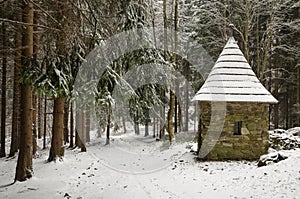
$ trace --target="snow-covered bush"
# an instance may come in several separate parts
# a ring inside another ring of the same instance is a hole
[[[300,127],[296,127],[288,130],[278,129],[269,132],[270,134],[270,147],[277,150],[290,150],[296,148],[300,148]]]

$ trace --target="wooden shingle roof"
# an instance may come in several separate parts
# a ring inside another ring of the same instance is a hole
[[[193,99],[193,101],[214,101],[237,102],[251,102],[272,103],[276,103],[278,102],[264,86],[260,82],[245,58],[238,45],[234,38],[235,37],[230,37],[222,52],[219,57],[205,82],[201,88],[196,94]]]

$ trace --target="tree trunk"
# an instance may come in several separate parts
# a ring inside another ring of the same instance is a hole
[[[185,83],[185,121],[184,130],[187,131],[189,130],[189,125],[188,127],[189,123],[189,91],[188,80],[186,80]]]
[[[37,151],[37,110],[37,96],[34,92],[33,94],[33,131],[33,155],[35,155]],[[39,27],[35,26],[33,28],[33,56],[36,61],[37,59],[38,49],[39,43],[38,28]],[[34,24],[38,24],[39,19],[38,12],[36,11],[34,11],[34,16],[33,20]]]
[[[20,149],[17,162],[15,180],[18,181],[24,181],[32,176],[32,169],[33,171],[32,164],[32,92],[30,86],[24,83],[21,83],[21,121],[20,144]],[[22,67],[26,67],[25,62],[26,62],[25,58],[30,58],[33,53],[33,26],[24,26],[23,33],[23,38],[22,42],[23,50],[23,57],[22,61],[23,65]],[[30,24],[34,23],[33,22],[33,3],[30,1],[23,1],[23,7],[22,5],[23,13],[23,22]]]
[[[174,99],[175,103],[174,104],[174,132],[175,134],[178,133],[178,98],[175,93]]]
[[[256,73],[259,78],[261,67],[260,49],[261,51],[260,43],[259,28],[259,16],[258,14],[256,21],[256,40],[255,38],[256,42],[256,53],[257,59],[256,57],[257,66]]]
[[[153,138],[155,138],[156,130],[156,118],[154,115],[153,120]]]
[[[64,117],[64,101],[65,101],[63,97],[59,97],[54,100],[53,119],[52,135],[51,146],[49,155],[48,162],[52,161],[56,161],[58,157],[58,159],[62,159],[64,155],[63,137]]]
[[[42,102],[43,100],[41,96],[39,96],[38,99],[38,108],[37,123],[38,135],[38,139],[41,139],[42,137],[42,119],[43,111]]]
[[[174,110],[175,100],[175,96],[173,92],[171,90],[170,93],[170,102],[169,102],[170,104],[168,114],[168,119],[167,117],[168,123],[168,128],[169,140],[171,143],[174,139],[174,133],[173,122]]]
[[[274,128],[277,129],[278,129],[279,125],[279,105],[277,102],[274,106]],[[279,86],[278,68],[276,68],[275,71],[275,81],[274,96],[277,100],[279,96],[278,94]]]
[[[33,120],[32,125],[32,136],[33,142],[32,140],[33,145],[33,149],[32,152],[34,157],[37,151],[37,139],[36,124],[36,102],[37,98],[35,94],[33,94],[32,99],[32,108],[33,106],[32,116]]]
[[[71,101],[70,114],[70,146],[68,147],[73,148],[74,146],[74,113],[73,108],[73,104]]]
[[[167,1],[165,0],[163,0],[163,9],[164,33],[164,57],[166,60],[167,56],[168,46],[167,34]],[[164,140],[165,134],[165,106],[163,103],[163,106],[160,113],[161,113],[160,128],[160,138],[163,138]],[[164,100],[165,98],[165,91],[162,87],[161,92],[161,99]]]
[[[110,143],[110,128],[111,116],[109,112],[108,117],[107,124],[106,139],[106,145],[109,145]]]
[[[5,147],[6,129],[6,82],[7,64],[7,59],[6,54],[3,50],[2,69],[2,76],[1,95],[1,140],[0,157],[5,157],[6,155]],[[7,48],[6,35],[6,25],[7,24],[3,23],[2,28],[2,35],[3,49],[5,49]]]
[[[246,18],[245,23],[244,40],[244,46],[245,52],[244,50],[244,55],[247,61],[249,62],[249,37],[248,35],[249,33],[250,19],[251,21],[250,16],[251,18],[250,13],[251,15],[250,10],[250,0],[246,0],[245,11]]]
[[[127,133],[126,125],[126,121],[124,115],[122,118],[123,130],[125,135],[126,131]]]
[[[289,127],[289,101],[288,90],[288,86],[285,94],[285,100],[284,98],[285,102],[285,129],[288,129]]]
[[[44,104],[44,116],[43,123],[44,121],[43,125],[44,123],[44,127],[43,131],[44,129],[43,136],[43,149],[46,149],[46,143],[47,127],[47,98],[45,95]]]
[[[150,121],[149,113],[149,109],[147,109],[146,112],[146,119],[145,128],[145,132],[144,136],[147,137],[145,136],[149,136],[149,119]]]
[[[64,144],[69,143],[69,130],[68,126],[69,116],[69,104],[66,100],[64,106]]]
[[[202,145],[202,124],[201,115],[199,116],[198,125],[198,131],[197,136],[198,134],[197,141],[197,154],[198,156]]]
[[[137,123],[135,123],[134,126],[135,134],[138,135],[140,134],[139,128],[139,124]]]
[[[20,77],[21,57],[21,51],[22,43],[21,26],[17,24],[16,28],[17,30],[15,34],[15,48],[16,46],[14,61],[14,77],[13,82],[14,80],[13,89],[13,107],[12,124],[11,141],[10,152],[9,157],[13,157],[17,151],[19,146],[19,136],[20,130],[19,132],[20,122],[20,86],[19,81]],[[22,14],[19,9],[18,11],[16,8],[16,14],[15,12],[16,20],[17,21],[21,21],[22,19]]]
[[[181,104],[179,102],[178,107],[178,129],[180,133],[182,130],[182,125],[183,121],[182,114]]]
[[[300,126],[300,68],[298,65],[297,72],[297,93],[296,91],[297,95],[297,117],[296,126]]]
[[[174,40],[175,46],[173,57],[173,61],[175,65],[175,69],[176,71],[178,70],[177,61],[177,56],[176,58],[178,47],[178,40],[177,36],[178,26],[178,0],[175,0],[174,21],[174,28],[175,36]],[[175,82],[175,87],[174,104],[174,133],[177,133],[178,131],[177,126],[178,128],[178,109],[179,91],[179,84],[176,77]]]
[[[261,69],[259,79],[262,82],[264,82],[265,74],[266,69],[267,71],[267,63],[269,56],[268,54],[270,50],[272,41],[272,31],[270,27],[267,27],[266,40],[266,45],[264,49],[264,53],[262,61]],[[272,0],[272,4],[270,16],[270,23],[269,21],[268,26],[272,26],[274,14],[274,4],[275,0]]]
[[[86,142],[90,142],[90,115],[88,111],[86,111],[85,116],[85,126],[86,138]]]

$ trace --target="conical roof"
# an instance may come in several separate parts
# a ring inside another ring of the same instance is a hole
[[[222,52],[219,57],[205,82],[201,88],[196,94],[193,99],[193,101],[214,101],[237,102],[249,102],[272,103],[276,103],[278,102],[270,93],[260,82],[251,68],[233,37],[230,37]]]

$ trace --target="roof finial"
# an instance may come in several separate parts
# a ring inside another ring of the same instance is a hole
[[[233,37],[234,27],[235,29],[234,25],[235,24],[229,24],[229,37]]]

